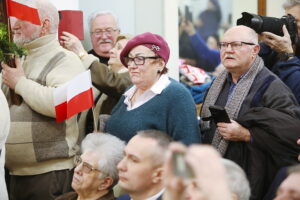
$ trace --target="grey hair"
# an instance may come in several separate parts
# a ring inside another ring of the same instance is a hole
[[[118,180],[118,174],[117,165],[122,159],[124,154],[125,142],[114,136],[106,133],[91,133],[86,136],[82,142],[81,146],[82,148],[82,153],[89,151],[95,152],[102,156],[101,157],[101,158],[98,162],[98,169],[105,174],[113,178],[114,182],[112,186],[116,184]]]
[[[99,10],[94,12],[89,16],[88,21],[88,23],[90,32],[92,32],[91,27],[92,29],[92,24],[96,17],[101,16],[107,15],[111,15],[114,19],[117,27],[116,28],[120,29],[119,27],[119,23],[118,18],[113,12],[108,10],[100,11]]]
[[[300,0],[286,0],[286,2],[284,2],[282,6],[283,6],[284,9],[288,9],[295,6],[300,5]]]
[[[51,34],[57,33],[58,32],[59,16],[57,8],[48,0],[35,0],[36,5],[38,10],[39,16],[41,21],[45,19],[49,19],[50,23],[50,27],[49,32]]]
[[[164,132],[157,130],[143,130],[137,132],[137,135],[144,138],[150,138],[157,142],[158,149],[157,147],[154,151],[154,160],[153,162],[154,166],[159,166],[163,164],[164,163],[169,144],[172,142],[172,138]]]
[[[231,192],[237,195],[239,200],[249,200],[251,191],[250,192],[250,187],[249,182],[247,178],[245,173],[242,168],[232,161],[227,159],[223,159],[222,157],[222,162],[225,168],[228,182],[229,188]]]

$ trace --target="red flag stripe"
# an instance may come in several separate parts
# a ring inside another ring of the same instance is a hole
[[[35,8],[30,7],[20,3],[10,0],[7,1],[8,5],[7,7],[8,9],[8,16],[12,16],[18,18],[18,19],[31,22],[32,24],[41,25],[38,13],[38,10]]]
[[[85,110],[93,106],[94,100],[93,102],[93,97],[92,88],[89,89],[75,96],[67,102],[64,102],[56,106],[55,105],[56,115],[56,121],[59,122],[63,121],[71,117],[76,114]]]

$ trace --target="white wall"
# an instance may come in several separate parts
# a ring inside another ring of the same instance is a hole
[[[179,76],[178,63],[179,54],[178,39],[178,2],[175,0],[135,0],[135,34],[139,34],[145,32],[151,32],[162,35],[169,45],[171,51],[170,54],[170,58],[168,64],[169,72],[168,74],[174,79],[178,80]]]
[[[50,0],[57,8],[59,10],[78,10],[79,8],[79,0]]]
[[[170,57],[168,64],[169,71],[168,75],[177,80],[179,79],[179,68],[178,70],[179,62],[178,60],[179,56],[179,46],[178,19],[178,2],[173,0],[164,0],[163,11],[163,20],[164,18],[163,25],[163,34],[170,47],[171,50]]]
[[[242,17],[241,13],[243,12],[247,12],[257,14],[257,0],[249,0],[245,1],[237,0],[232,0],[232,24],[235,25],[236,25],[236,20]]]
[[[283,16],[284,14],[284,9],[282,8],[282,4],[287,0],[276,0],[276,3],[274,3],[274,0],[267,0],[267,6],[266,4],[267,10],[266,8],[267,12],[267,16],[277,17],[279,18]]]

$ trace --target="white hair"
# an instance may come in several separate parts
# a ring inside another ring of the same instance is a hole
[[[249,200],[251,191],[250,192],[250,187],[249,182],[247,178],[245,173],[242,168],[232,161],[227,159],[223,159],[222,157],[222,162],[226,170],[227,179],[229,187],[231,192],[237,195],[239,200]]]
[[[125,142],[114,136],[106,133],[91,133],[86,136],[82,142],[81,146],[82,148],[82,153],[85,153],[87,151],[91,151],[100,155],[102,157],[101,158],[98,162],[98,169],[102,172],[110,177],[112,177],[114,181],[113,185],[117,183],[118,179],[118,174],[117,165],[122,159],[124,154]]]
[[[88,19],[89,28],[90,32],[92,31],[91,28],[92,28],[92,24],[96,17],[101,16],[107,15],[111,15],[114,19],[117,27],[115,27],[119,29],[119,24],[117,16],[111,11],[107,10],[103,10],[105,11],[96,11],[91,14]]]
[[[35,0],[36,5],[38,10],[39,16],[41,21],[45,19],[48,19],[50,22],[50,26],[49,33],[51,34],[56,33],[58,32],[59,16],[57,8],[48,0]]]
[[[284,9],[288,9],[295,6],[300,5],[300,0],[287,0],[287,1],[283,3],[283,7]]]

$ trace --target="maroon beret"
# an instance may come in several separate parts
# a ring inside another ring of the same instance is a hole
[[[127,65],[124,58],[128,56],[129,52],[135,47],[141,45],[142,45],[148,48],[154,52],[163,59],[166,64],[167,64],[169,58],[170,52],[169,46],[168,45],[166,41],[159,35],[148,32],[142,34],[140,34],[136,36],[130,40],[128,42],[122,51],[120,55],[120,59],[122,63],[126,68],[127,66]]]

